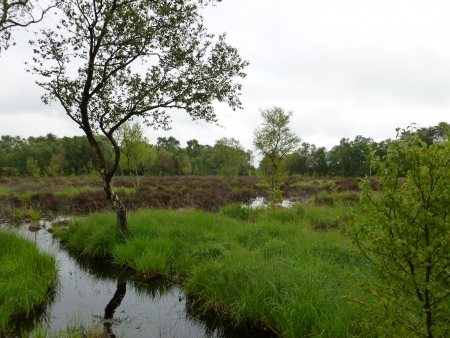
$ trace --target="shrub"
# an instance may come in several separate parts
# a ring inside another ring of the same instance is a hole
[[[448,186],[450,179],[450,141],[436,142],[430,146],[420,140],[417,134],[411,131],[403,131],[401,140],[389,144],[386,157],[382,160],[373,157],[373,165],[378,168],[381,196],[376,197],[370,186],[371,182],[366,179],[361,183],[362,191],[361,200],[364,211],[354,224],[349,227],[348,234],[378,272],[380,281],[360,281],[359,285],[369,294],[365,299],[357,299],[369,318],[373,318],[372,324],[385,336],[422,337],[450,337],[449,311],[450,305],[450,276],[449,272],[450,252],[450,223],[448,212],[450,197]],[[377,302],[374,306],[367,306],[367,298],[375,298]]]

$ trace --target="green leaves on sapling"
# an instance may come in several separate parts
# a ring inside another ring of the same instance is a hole
[[[359,285],[368,295],[363,303],[359,302],[370,319],[367,324],[373,324],[383,336],[432,337],[446,337],[450,335],[450,322],[448,318],[448,309],[450,305],[450,220],[448,214],[450,210],[450,195],[448,189],[450,178],[450,141],[441,141],[428,145],[422,141],[414,130],[401,132],[401,139],[389,143],[387,155],[382,159],[372,157],[373,166],[377,167],[380,180],[380,195],[372,190],[367,179],[361,182],[361,201],[364,212],[348,229],[348,234],[360,250],[373,265],[379,276],[379,281],[359,281]],[[370,299],[376,299],[370,306]]]

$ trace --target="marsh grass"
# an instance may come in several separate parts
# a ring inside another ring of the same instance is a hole
[[[71,223],[68,230],[56,230],[57,234],[71,246],[89,255],[99,255],[110,258],[115,264],[131,267],[146,277],[162,275],[177,279],[184,287],[190,299],[201,312],[213,311],[236,322],[255,328],[268,328],[285,337],[373,337],[362,327],[356,324],[360,318],[349,306],[344,298],[349,287],[346,275],[364,276],[371,273],[360,256],[355,253],[350,243],[337,231],[330,231],[337,219],[345,217],[350,210],[345,206],[323,206],[309,205],[286,209],[241,211],[236,204],[222,208],[218,214],[195,211],[186,212],[151,210],[129,213],[129,231],[125,236],[115,231],[115,215],[108,213],[94,214],[83,220],[77,220]]]
[[[74,319],[66,328],[58,332],[50,333],[48,329],[41,325],[33,329],[28,335],[31,338],[108,338],[112,337],[103,326],[99,323],[93,322],[89,324],[84,323],[77,319]]]
[[[297,182],[290,184],[291,187],[305,188],[316,187],[321,187],[323,188],[330,187],[333,182],[333,180],[315,179],[309,179],[307,180],[301,180]]]
[[[69,184],[69,186],[61,188],[62,189],[55,189],[51,190],[57,198],[58,197],[73,197],[81,193],[88,192],[95,192],[103,190],[99,187],[95,187],[87,186],[78,187],[70,186]]]
[[[257,219],[258,215],[261,211],[259,209],[255,209],[248,207],[242,207],[242,204],[237,203],[233,203],[220,208],[220,214],[232,218],[239,220],[246,221],[254,221]]]
[[[42,213],[38,210],[33,209],[29,209],[24,212],[25,216],[30,218],[35,221],[37,221],[41,219]]]
[[[23,315],[27,315],[33,311],[36,307],[48,301],[51,296],[51,289],[54,287],[57,274],[56,263],[55,258],[48,254],[40,252],[35,245],[28,241],[19,237],[13,233],[0,230],[0,332],[4,330],[12,316]]]

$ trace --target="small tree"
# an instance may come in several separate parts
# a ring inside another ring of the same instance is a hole
[[[45,174],[46,174],[51,177],[56,177],[61,175],[61,168],[57,162],[51,161],[47,167],[45,169]]]
[[[44,81],[38,83],[46,92],[43,98],[44,102],[59,101],[66,113],[84,132],[98,160],[105,193],[117,214],[118,226],[125,230],[127,226],[126,208],[114,191],[111,182],[119,164],[121,152],[115,136],[117,129],[132,118],[139,117],[150,127],[167,129],[171,126],[167,109],[183,109],[195,120],[202,119],[212,123],[217,121],[213,106],[215,100],[225,102],[233,109],[242,108],[238,96],[242,85],[235,83],[236,78],[246,76],[241,70],[249,63],[241,59],[236,49],[226,44],[224,35],[219,36],[216,42],[203,25],[202,9],[215,0],[81,0],[58,2],[57,7],[61,15],[61,20],[55,28],[43,30],[34,43],[36,56],[31,71],[43,77]],[[96,136],[101,133],[106,136],[114,150],[114,164],[109,167]],[[72,65],[80,67],[73,70]]]
[[[293,111],[285,112],[283,108],[273,107],[259,111],[264,121],[261,127],[257,128],[254,132],[253,139],[253,145],[264,157],[265,163],[263,173],[265,180],[270,184],[270,194],[279,198],[281,195],[280,187],[287,175],[286,166],[284,162],[285,156],[300,145],[301,140],[296,134],[292,132],[288,126],[290,119],[293,114]]]
[[[380,280],[360,282],[361,287],[377,300],[373,306],[363,298],[358,300],[381,333],[387,336],[412,337],[450,337],[450,318],[449,314],[450,300],[450,192],[448,186],[450,179],[450,141],[436,142],[430,146],[423,142],[414,131],[402,132],[402,140],[390,142],[386,156],[382,159],[373,157],[373,165],[378,168],[380,195],[373,192],[367,179],[362,182],[361,202],[364,210],[360,217],[348,230],[348,234],[368,260],[374,265]]]
[[[36,159],[32,157],[27,157],[26,162],[26,169],[28,174],[34,177],[40,177],[40,168],[38,163]]]
[[[139,182],[138,165],[144,162],[147,151],[147,144],[144,142],[143,129],[139,123],[135,122],[134,124],[128,123],[123,124],[117,132],[117,136],[116,138],[119,144],[122,155],[119,164],[121,168],[126,167],[128,170],[129,175],[132,182],[135,187],[139,186]],[[133,171],[135,176],[135,180],[133,177]]]

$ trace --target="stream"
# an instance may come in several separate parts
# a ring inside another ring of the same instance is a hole
[[[52,301],[38,309],[28,319],[21,318],[12,323],[8,337],[19,337],[21,331],[28,332],[37,325],[44,327],[48,333],[56,333],[66,329],[68,325],[100,323],[111,337],[152,337],[169,338],[219,337],[223,338],[260,337],[263,332],[253,332],[237,328],[230,322],[225,322],[215,316],[197,315],[180,286],[163,279],[144,279],[136,275],[132,270],[114,266],[101,260],[90,259],[69,250],[47,230],[51,223],[40,221],[42,228],[35,232],[28,231],[28,224],[17,228],[18,234],[31,240],[43,251],[51,253],[56,257],[59,270],[57,287],[54,292]]]

